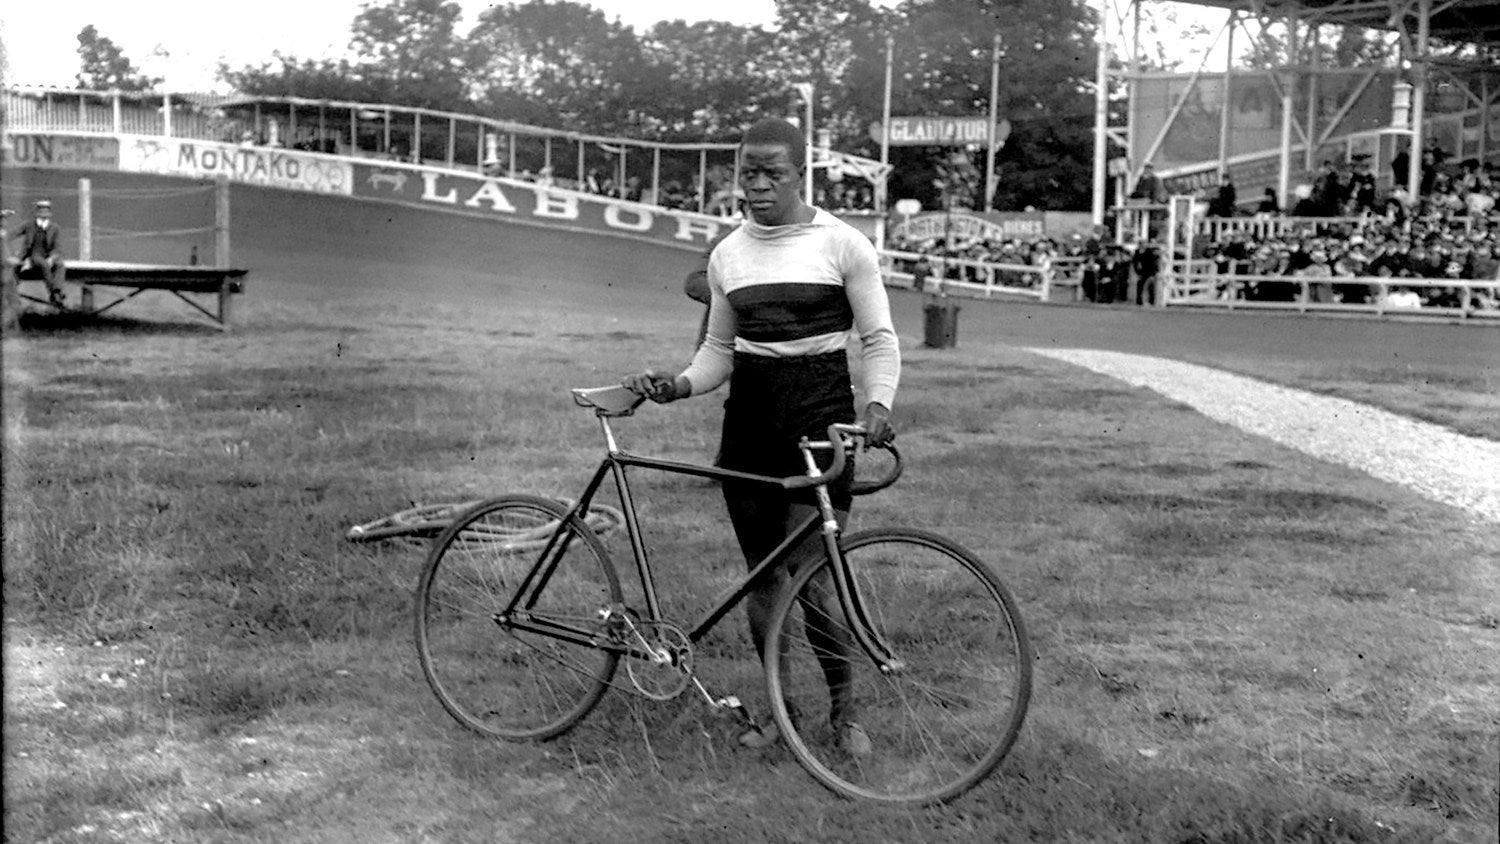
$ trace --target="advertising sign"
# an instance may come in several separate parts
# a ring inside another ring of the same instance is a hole
[[[983,146],[989,143],[989,124],[987,118],[979,117],[892,117],[889,129],[889,143],[894,146],[978,145]],[[1010,123],[1006,120],[1000,120],[995,126],[995,140],[998,145],[1003,144],[1010,132]],[[882,123],[876,122],[871,125],[870,137],[878,143],[882,140]]]
[[[956,242],[967,241],[1033,240],[1046,236],[1045,215],[1041,212],[989,212],[984,214],[930,212],[914,216],[893,227],[892,234],[912,241],[941,240],[950,237]]]
[[[704,215],[681,213],[643,204],[561,190],[525,181],[454,173],[410,166],[355,164],[352,187],[356,197],[449,210],[575,230],[625,236],[681,247],[703,248],[725,227],[738,225],[738,221]]]
[[[118,170],[120,159],[120,143],[115,137],[76,136],[43,134],[8,133],[4,138],[3,158],[5,165],[46,169],[61,169]]]
[[[120,152],[120,169],[124,171],[195,178],[212,178],[223,174],[234,182],[310,192],[350,195],[352,182],[352,165],[346,161],[273,147],[243,146],[203,141],[156,137],[132,136],[123,141]]]

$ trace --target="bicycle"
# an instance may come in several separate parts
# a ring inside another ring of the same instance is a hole
[[[632,415],[645,399],[622,387],[571,390],[575,403],[594,411],[607,451],[573,506],[531,495],[506,495],[479,502],[453,521],[434,541],[418,584],[415,605],[416,643],[425,678],[446,711],[468,730],[507,740],[546,740],[563,734],[584,718],[612,685],[666,701],[693,687],[713,708],[730,712],[750,727],[759,727],[736,697],[711,694],[694,672],[694,646],[766,576],[814,533],[822,534],[822,555],[794,571],[775,605],[765,646],[764,672],[772,716],[788,749],[812,776],[841,796],[901,804],[949,802],[993,772],[1017,739],[1029,703],[1033,652],[1011,593],[987,565],[959,544],[929,531],[897,527],[841,533],[825,486],[840,474],[863,429],[852,425],[831,425],[826,441],[800,441],[807,474],[783,479],[626,453],[616,442],[610,419]],[[685,627],[664,619],[626,475],[627,468],[813,490],[819,510],[716,600],[696,623]],[[614,480],[645,607],[626,607],[618,574],[606,548],[582,518],[608,476]],[[851,692],[870,746],[852,755],[827,723],[801,717],[828,706],[834,671]],[[892,485],[903,471],[900,453],[891,447],[891,467],[882,478],[855,482],[854,494],[868,494]],[[821,610],[830,580],[838,602],[836,616]],[[818,452],[832,453],[828,470],[819,470]],[[614,682],[622,659],[630,686]]]

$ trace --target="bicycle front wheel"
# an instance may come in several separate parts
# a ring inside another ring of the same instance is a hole
[[[457,518],[434,542],[417,589],[415,623],[417,649],[425,677],[444,708],[465,727],[486,735],[514,740],[551,738],[571,728],[590,711],[606,690],[618,662],[617,653],[540,632],[524,631],[502,624],[500,615],[551,542],[557,562],[528,612],[529,619],[573,634],[572,639],[602,641],[605,635],[600,610],[623,599],[617,575],[602,543],[581,520],[567,518],[567,509],[558,502],[536,496],[514,495],[483,501]]]
[[[989,567],[960,545],[922,530],[897,528],[853,533],[840,540],[858,602],[862,605],[873,637],[892,650],[902,668],[883,674],[861,648],[834,594],[830,559],[806,567],[793,578],[773,613],[766,649],[766,670],[773,714],[792,753],[813,776],[842,796],[892,803],[934,803],[954,799],[989,775],[1013,745],[1022,725],[1030,696],[1033,653],[1011,594]]]

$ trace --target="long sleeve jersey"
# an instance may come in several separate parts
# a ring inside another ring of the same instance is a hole
[[[864,234],[819,208],[810,222],[766,227],[749,220],[724,239],[711,256],[707,273],[711,295],[706,338],[684,374],[696,395],[711,391],[729,378],[735,352],[776,357],[810,355],[847,350],[851,328],[859,339],[862,383],[866,400],[892,407],[900,372],[900,354],[876,251]]]

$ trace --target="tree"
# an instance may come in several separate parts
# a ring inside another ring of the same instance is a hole
[[[532,0],[524,4],[493,5],[482,13],[470,37],[466,64],[469,87],[497,118],[544,123],[561,128],[602,133],[639,131],[652,94],[662,84],[646,75],[646,64],[633,29],[607,20],[603,13],[579,2]]]
[[[776,52],[775,35],[757,27],[743,27],[729,23],[672,21],[655,24],[640,40],[647,67],[644,76],[651,94],[650,113],[660,139],[733,141],[744,127],[766,113],[780,113],[786,107],[789,88],[779,75],[767,71],[767,58]]]
[[[987,116],[993,36],[1001,35],[999,116],[1010,121],[1013,131],[996,159],[1000,172],[990,207],[1018,210],[1029,206],[1047,209],[1080,208],[1089,206],[1091,151],[1094,12],[1082,0],[930,0],[902,5],[896,43],[892,109],[895,115]],[[937,164],[948,151],[944,148],[899,148],[891,158],[898,171],[889,196],[919,198],[927,208],[939,206]],[[972,157],[982,162],[982,149]]]
[[[112,40],[99,34],[94,25],[87,25],[77,34],[78,52],[81,65],[77,78],[79,90],[94,90],[147,91],[160,84],[163,79],[143,75]]]
[[[378,102],[378,94],[347,60],[314,60],[300,59],[274,52],[272,61],[256,67],[248,66],[235,70],[224,64],[219,65],[217,76],[240,93],[252,97],[293,97],[361,102]]]
[[[380,102],[438,109],[452,109],[467,102],[464,84],[464,56],[456,28],[463,9],[452,0],[390,0],[384,3],[366,3],[353,21],[350,47],[356,58],[353,68]]]

